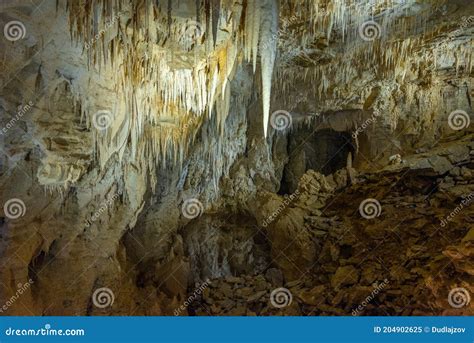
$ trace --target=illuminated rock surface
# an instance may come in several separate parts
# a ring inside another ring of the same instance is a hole
[[[36,0],[26,3],[10,0],[0,3],[0,50],[0,203],[3,209],[0,225],[0,307],[5,315],[349,315],[364,302],[357,315],[473,315],[474,253],[474,195],[473,56],[474,4],[467,0],[446,1],[248,0],[125,1],[121,0]],[[272,291],[284,286],[293,300],[285,307],[274,306]],[[98,307],[95,290],[109,288],[114,303]],[[359,212],[364,200],[375,200],[375,216]],[[454,298],[452,290],[462,289],[464,298]],[[17,290],[32,283],[19,297]],[[378,294],[369,301],[365,300],[376,289]]]

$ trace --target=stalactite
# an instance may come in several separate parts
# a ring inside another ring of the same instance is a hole
[[[168,31],[169,35],[171,33],[172,19],[172,1],[174,0],[168,0],[167,9],[167,17]]]
[[[212,0],[212,27],[213,45],[215,49],[217,42],[217,33],[219,22],[221,7],[221,0]]]
[[[260,32],[260,28],[262,24],[260,14],[262,10],[262,4],[255,0],[253,2],[253,13],[251,14],[253,17],[252,22],[253,24],[251,34],[251,49],[252,53],[253,69],[254,73],[256,72],[257,58],[258,50],[259,46]],[[266,43],[268,42],[263,42]]]
[[[267,134],[269,120],[270,104],[272,81],[273,71],[275,62],[277,45],[276,41],[273,37],[278,33],[278,4],[277,0],[265,0],[265,3],[262,7],[266,15],[262,18],[260,41],[261,46],[267,45],[267,49],[262,49],[261,54],[262,86],[263,116],[263,121],[264,135],[266,138]]]
[[[388,0],[382,2],[342,0],[295,0],[290,2],[274,0],[245,0],[241,2],[226,0],[195,0],[196,20],[194,28],[192,18],[177,17],[178,6],[171,0],[161,2],[113,0],[78,1],[66,0],[69,13],[71,39],[89,45],[83,50],[91,69],[97,68],[100,74],[113,73],[112,85],[118,95],[116,111],[120,113],[112,130],[106,134],[96,136],[96,150],[102,165],[116,152],[121,156],[128,154],[152,173],[156,165],[165,165],[167,158],[179,164],[202,123],[214,119],[222,135],[223,124],[229,114],[230,84],[238,65],[244,60],[251,64],[255,73],[260,62],[262,84],[263,132],[267,136],[274,67],[278,48],[281,68],[277,70],[276,87],[279,95],[283,95],[297,83],[310,84],[319,107],[324,107],[328,98],[333,98],[331,105],[342,107],[349,102],[346,84],[360,77],[361,70],[373,68],[379,77],[404,79],[415,71],[430,72],[446,59],[455,61],[458,74],[473,72],[472,39],[468,41],[456,35],[457,49],[439,48],[430,55],[416,56],[436,33],[419,31],[427,13],[423,12],[415,18],[405,15],[407,5],[415,3],[415,0],[400,1]],[[365,44],[358,35],[358,25],[370,19],[379,22],[384,34],[378,40]],[[97,109],[87,98],[82,89],[81,114],[88,119]],[[328,46],[328,55],[322,58],[322,63],[311,58],[311,53],[321,45]],[[116,17],[111,28],[104,31],[106,21]],[[338,39],[344,41],[334,49],[328,45]],[[286,26],[279,30],[278,25],[279,17]],[[406,37],[397,37],[395,32],[402,32]],[[310,66],[300,66],[302,60]],[[333,79],[336,74],[341,77],[337,80]]]
[[[210,37],[211,35],[211,27],[212,29],[211,21],[212,5],[211,1],[213,0],[205,0],[205,12],[206,30],[206,37]]]
[[[196,21],[197,23],[201,23],[200,10],[201,12],[201,0],[195,0],[196,17]]]
[[[254,23],[255,19],[254,14],[255,0],[246,0],[246,6],[244,30],[244,55],[247,61],[250,61],[251,55],[253,31]]]

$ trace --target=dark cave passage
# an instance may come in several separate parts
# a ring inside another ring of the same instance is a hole
[[[294,192],[298,181],[304,173],[310,169],[327,176],[347,166],[350,153],[352,160],[355,154],[355,149],[350,132],[340,132],[330,129],[325,129],[314,132],[313,128],[305,128],[292,133],[289,137],[289,151],[293,151],[289,157],[288,162],[285,167],[279,192],[279,194],[288,194]]]
[[[305,147],[306,169],[311,169],[326,175],[332,174],[338,170],[346,167],[349,153],[354,154],[354,149],[351,140],[352,139],[350,134],[346,132],[338,132],[330,129],[327,129],[316,132],[315,134]]]

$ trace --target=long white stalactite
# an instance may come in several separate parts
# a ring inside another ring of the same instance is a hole
[[[262,83],[263,118],[264,137],[267,137],[267,133],[269,121],[270,104],[271,96],[272,79],[277,49],[277,41],[275,38],[278,32],[278,5],[277,0],[266,0],[262,2],[262,7],[263,11],[266,15],[262,17],[260,41],[260,46],[267,46],[267,48],[261,50],[261,61]]]

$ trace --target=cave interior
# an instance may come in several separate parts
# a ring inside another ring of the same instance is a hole
[[[0,306],[1,315],[228,316],[474,315],[474,269],[474,113],[472,108],[474,56],[474,3],[470,0],[199,0],[162,1],[140,0],[1,0],[0,9],[0,159]]]

